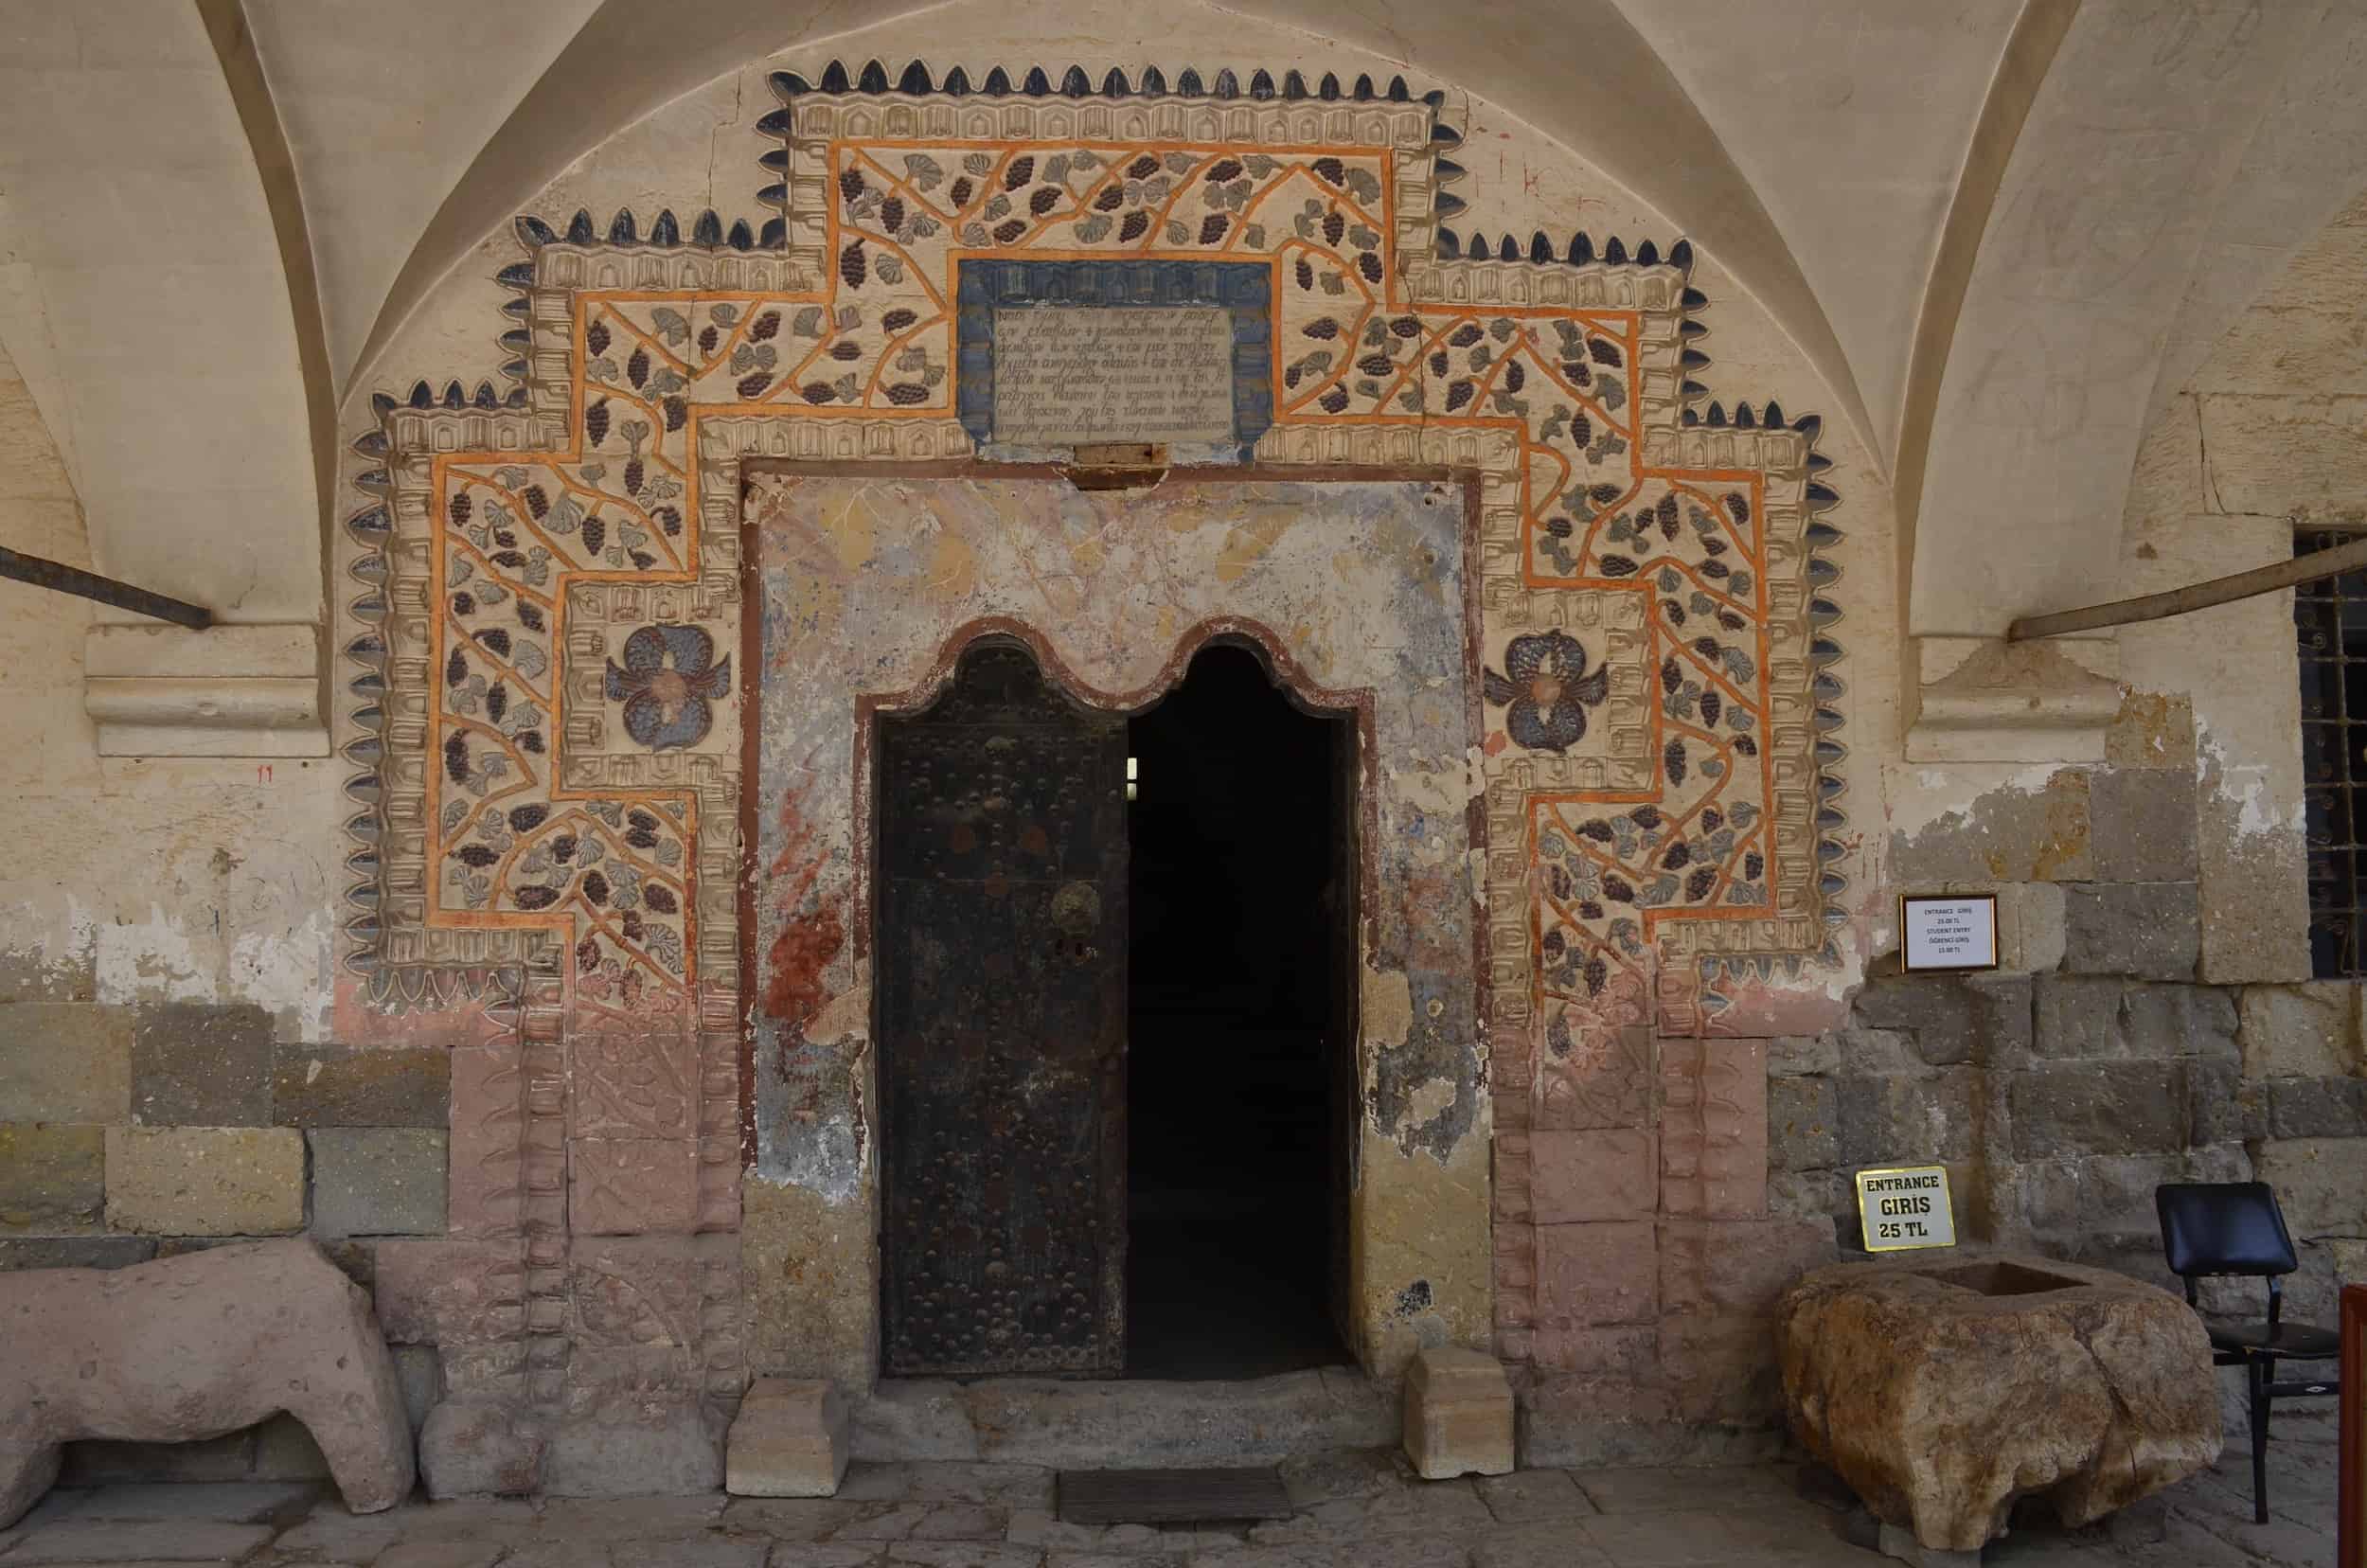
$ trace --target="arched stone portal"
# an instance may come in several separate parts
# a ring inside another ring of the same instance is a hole
[[[1774,965],[1832,955],[1839,710],[1816,419],[1693,402],[1691,248],[1640,240],[1442,255],[1453,133],[1400,86],[1265,98],[1188,79],[1136,95],[985,97],[781,84],[785,220],[760,237],[720,223],[519,223],[531,257],[509,268],[524,406],[422,390],[361,442],[384,497],[354,519],[364,690],[369,884],[355,961],[380,997],[423,994],[456,965],[520,976],[515,1038],[454,1093],[454,1229],[518,1296],[512,1352],[464,1363],[452,1394],[592,1419],[614,1396],[734,1399],[749,1371],[827,1371],[861,1388],[877,1364],[869,983],[858,731],[864,694],[914,692],[964,620],[1001,615],[1105,693],[1147,692],[1194,624],[1254,616],[1315,684],[1373,692],[1373,827],[1362,952],[1355,1350],[1384,1377],[1424,1342],[1489,1345],[1512,1361],[1606,1323],[1650,1339],[1662,1310],[1662,1238],[1697,1318],[1638,1379],[1638,1407],[1708,1420],[1735,1405],[1717,1357],[1751,1325],[1716,1316],[1704,1249],[1830,1246],[1766,1211],[1758,1047],[1711,1039]],[[1177,484],[1112,506],[972,455],[970,286],[1022,257],[1094,278],[1114,258],[1235,313],[1233,365],[1237,483]],[[588,1266],[699,1283],[663,1371],[585,1318],[575,1281]],[[1533,1143],[1602,1184],[1530,1191]]]

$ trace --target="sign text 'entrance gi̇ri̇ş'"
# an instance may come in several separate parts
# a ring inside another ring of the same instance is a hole
[[[1856,1177],[1864,1245],[1869,1253],[1953,1246],[1956,1242],[1947,1172],[1943,1166],[1860,1170]]]

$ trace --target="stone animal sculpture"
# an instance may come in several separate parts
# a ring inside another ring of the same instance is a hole
[[[222,1435],[286,1410],[303,1423],[316,1441],[348,1506],[359,1513],[386,1509],[409,1494],[415,1476],[414,1449],[397,1373],[366,1295],[304,1238],[231,1245],[117,1270],[61,1269],[0,1273],[0,1530],[21,1517],[56,1480],[63,1442],[76,1439],[192,1440]]]

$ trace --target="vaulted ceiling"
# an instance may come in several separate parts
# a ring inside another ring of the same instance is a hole
[[[0,0],[0,343],[25,374],[78,486],[101,567],[221,605],[230,619],[309,620],[319,613],[324,442],[357,396],[413,368],[387,359],[436,284],[570,166],[653,111],[783,51],[900,62],[947,40],[986,40],[1003,62],[1218,64],[1232,37],[1322,62],[1343,50],[1388,62],[1567,145],[1667,219],[1755,296],[1797,346],[1896,493],[1913,631],[1993,634],[2012,614],[2094,597],[2111,576],[2129,467],[2145,419],[2287,255],[2367,181],[2367,0],[1255,0],[1249,9],[965,0],[779,7],[754,0]],[[712,146],[715,197],[653,189],[650,205],[748,206],[744,123]],[[117,459],[127,442],[164,461]]]

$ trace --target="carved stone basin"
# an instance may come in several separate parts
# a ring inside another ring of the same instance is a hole
[[[2012,1503],[2025,1494],[2048,1495],[2066,1525],[2085,1524],[2212,1464],[2222,1447],[2216,1377],[2202,1323],[2176,1295],[2120,1274],[2029,1256],[1939,1255],[1846,1264],[1808,1274],[1779,1306],[1779,1344],[1787,1415],[1796,1434],[1817,1458],[1839,1473],[1884,1523],[1910,1529],[1924,1548],[1971,1552],[2003,1532]]]

